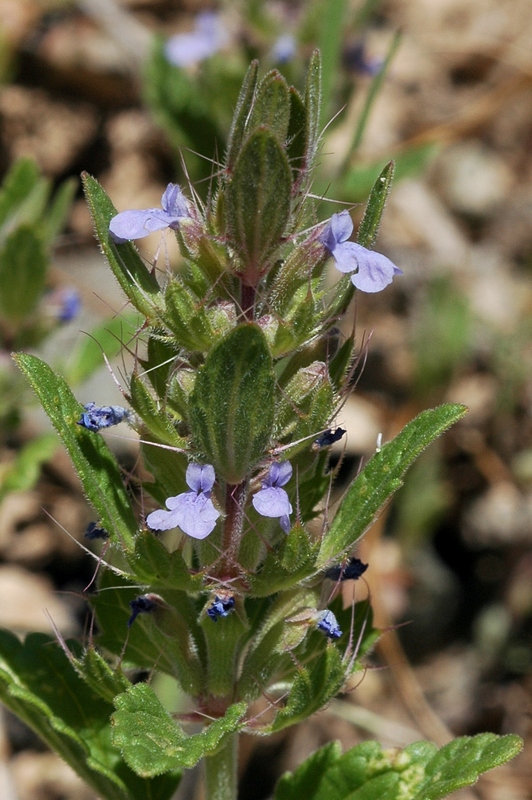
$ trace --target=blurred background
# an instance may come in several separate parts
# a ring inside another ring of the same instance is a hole
[[[485,800],[532,799],[531,723],[532,699],[532,7],[529,0],[315,0],[304,2],[230,1],[210,5],[194,0],[0,0],[0,619],[0,625],[20,633],[52,630],[46,611],[65,636],[82,637],[87,611],[82,595],[95,566],[79,546],[91,516],[71,466],[10,359],[11,349],[31,349],[65,375],[81,402],[117,403],[121,397],[101,353],[107,352],[118,380],[127,368],[127,350],[135,351],[135,322],[95,245],[90,218],[78,185],[83,169],[98,177],[119,210],[157,206],[168,181],[189,182],[206,198],[224,146],[240,83],[252,57],[266,69],[276,67],[300,89],[312,48],[321,46],[324,62],[323,144],[313,191],[346,204],[319,203],[321,219],[347,206],[357,223],[372,184],[388,161],[395,160],[396,177],[376,246],[405,271],[381,295],[358,295],[354,316],[345,322],[346,332],[355,324],[365,363],[356,378],[356,389],[336,421],[348,431],[334,454],[341,489],[374,451],[380,433],[386,442],[422,409],[446,401],[466,403],[470,414],[422,456],[393,502],[363,540],[357,555],[370,565],[362,580],[347,583],[345,602],[371,594],[378,626],[388,631],[350,692],[310,721],[265,743],[251,738],[243,743],[242,800],[267,799],[277,776],[333,737],[350,746],[368,737],[396,747],[425,737],[442,744],[452,735],[513,732],[525,737],[525,754],[455,797]],[[16,719],[4,712],[0,733],[0,784],[6,800],[89,800],[95,796]],[[138,242],[149,263],[179,265],[178,250],[169,232]],[[138,474],[134,436],[123,424],[108,439],[131,481]]]

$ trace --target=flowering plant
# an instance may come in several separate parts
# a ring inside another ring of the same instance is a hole
[[[347,241],[352,229],[346,211],[318,224],[310,188],[319,139],[320,58],[313,54],[304,95],[289,85],[275,69],[259,81],[257,63],[251,66],[242,87],[216,192],[206,205],[170,183],[159,208],[118,213],[97,182],[86,175],[83,182],[102,249],[127,298],[144,319],[138,334],[145,346],[123,391],[128,407],[79,405],[64,380],[32,354],[16,357],[69,451],[97,517],[89,537],[107,539],[99,561],[98,591],[90,597],[99,633],[83,647],[71,642],[54,647],[42,636],[29,637],[24,644],[5,633],[0,638],[0,694],[4,702],[38,731],[104,799],[170,798],[185,771],[203,760],[207,799],[230,800],[237,795],[237,746],[239,733],[268,735],[308,718],[344,689],[377,639],[368,600],[345,610],[336,587],[344,580],[359,580],[367,566],[353,555],[356,544],[401,482],[405,471],[426,446],[465,413],[464,406],[446,405],[420,414],[392,441],[380,447],[343,496],[334,518],[327,507],[330,493],[329,446],[344,433],[335,423],[350,389],[357,356],[354,333],[341,342],[335,328],[356,292],[382,290],[401,270],[371,250],[391,182],[393,165],[386,166],[370,196],[355,244]],[[276,799],[324,797],[332,780],[340,797],[438,798],[475,781],[481,772],[510,758],[520,749],[519,737],[484,734],[441,749],[423,741],[398,754],[370,741],[342,755],[334,743],[317,752],[295,773],[280,779]],[[125,421],[139,431],[144,467],[152,477],[141,485],[147,499],[140,518],[100,430]],[[127,240],[163,226],[175,231],[185,262],[184,270],[160,282]],[[136,682],[136,671],[168,675],[191,700],[186,710],[165,707],[151,681]],[[325,288],[324,273],[331,255],[341,274],[333,288]],[[192,733],[183,723],[198,722],[203,729]]]

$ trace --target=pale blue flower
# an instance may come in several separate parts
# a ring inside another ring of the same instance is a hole
[[[289,461],[272,463],[268,473],[262,483],[262,487],[252,498],[252,503],[257,512],[263,516],[273,518],[279,517],[281,527],[286,534],[291,528],[289,514],[293,511],[287,492],[282,488],[290,479],[292,475],[292,467]]]
[[[199,63],[217,52],[224,47],[228,40],[227,32],[219,15],[215,12],[207,11],[197,14],[193,30],[187,33],[177,34],[168,39],[164,47],[165,56],[170,63],[179,67],[187,67]]]
[[[351,282],[361,291],[372,293],[380,291],[392,282],[394,275],[402,275],[402,270],[395,266],[392,261],[383,255],[367,249],[363,246],[349,240],[353,230],[353,225],[349,212],[345,210],[339,213],[334,214],[320,235],[320,240],[331,253],[336,263],[336,268],[343,273],[352,273]]]
[[[215,480],[214,468],[210,465],[199,465],[191,462],[187,468],[185,481],[192,491],[182,493],[174,497],[169,497],[166,501],[166,505],[169,510],[157,510],[148,515],[146,522],[147,526],[153,530],[168,530],[178,527],[185,533],[193,538],[201,540],[207,537],[213,530],[220,515],[214,506],[210,497]]]
[[[123,211],[114,216],[109,223],[109,231],[115,242],[120,243],[135,239],[139,239],[147,236],[151,233],[168,227],[174,229],[178,228],[180,220],[190,216],[186,199],[178,184],[169,183],[161,199],[161,208],[153,208]]]

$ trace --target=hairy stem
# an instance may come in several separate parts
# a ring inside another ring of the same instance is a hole
[[[205,800],[236,800],[238,784],[237,760],[238,752],[238,734],[234,733],[226,739],[222,747],[213,755],[204,758],[205,772]]]

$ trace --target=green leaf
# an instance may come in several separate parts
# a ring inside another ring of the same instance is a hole
[[[370,87],[365,99],[364,105],[360,113],[356,130],[344,166],[344,170],[347,166],[347,164],[361,144],[373,105],[383,84],[389,68],[401,41],[402,35],[399,30],[394,35],[384,62],[382,66],[373,79]]]
[[[181,280],[175,279],[168,284],[165,295],[166,305],[166,310],[162,318],[174,335],[177,344],[192,351],[201,351],[208,350],[213,343],[215,336],[207,311],[204,300],[197,297],[185,286]]]
[[[258,76],[258,61],[254,60],[250,65],[242,85],[236,107],[229,136],[226,163],[227,174],[231,174],[238,156],[241,150],[247,126],[247,122],[252,106],[257,84]]]
[[[82,779],[106,800],[168,800],[174,792],[180,776],[175,772],[151,781],[142,780],[128,767],[112,743],[110,721],[113,707],[82,681],[64,651],[50,637],[40,634],[29,635],[23,645],[13,634],[0,630],[0,698],[7,707],[28,725],[78,773]],[[74,642],[71,646],[79,656],[79,649]]]
[[[473,785],[481,774],[509,761],[521,752],[523,745],[521,738],[515,735],[498,736],[491,733],[485,733],[472,737],[461,737],[444,746],[428,763],[425,768],[425,778],[415,796],[415,800],[438,800],[463,787]]]
[[[371,248],[375,241],[387,198],[391,189],[393,179],[395,166],[392,160],[384,168],[377,179],[371,191],[361,223],[358,231],[357,242],[367,248]]]
[[[128,342],[141,324],[141,317],[137,312],[121,314],[105,321],[92,328],[89,334],[83,337],[79,345],[75,346],[63,365],[61,370],[70,385],[78,385],[88,379],[95,371],[104,366],[104,354],[109,358],[113,358],[121,352],[124,346],[124,342]]]
[[[245,142],[237,159],[232,177],[225,191],[227,228],[231,244],[241,259],[247,282],[252,285],[256,283],[264,266],[281,243],[289,219],[291,196],[291,170],[287,157],[276,136],[267,129],[259,128]]]
[[[246,126],[248,131],[253,132],[258,126],[264,126],[277,136],[280,144],[284,144],[288,133],[290,109],[288,84],[282,75],[276,70],[271,70],[262,80],[257,90],[250,116]]]
[[[133,548],[134,535],[138,527],[119,469],[113,455],[100,435],[89,431],[76,424],[83,410],[63,378],[55,374],[51,368],[35,356],[28,354],[15,354],[14,359],[29,380],[43,407],[61,438],[71,458],[82,483],[85,493],[97,512],[101,524],[109,534],[111,540],[129,550]]]
[[[37,165],[32,159],[26,158],[21,158],[13,164],[4,179],[0,192],[0,229],[10,217],[14,215],[21,204],[37,185],[39,181],[39,171]]]
[[[312,754],[293,774],[287,773],[280,778],[275,791],[275,800],[329,800],[333,797],[337,800],[399,800],[404,797],[413,800],[439,800],[460,788],[474,784],[482,773],[510,760],[521,751],[523,744],[521,738],[512,734],[500,737],[493,734],[481,734],[474,737],[461,737],[438,750],[434,743],[418,742],[401,750],[385,750],[376,742],[363,742],[342,755],[339,743],[331,743]]]
[[[334,644],[325,642],[325,637],[321,636],[319,643],[322,647],[321,653],[316,645],[312,651],[312,659],[307,667],[299,667],[296,677],[291,687],[285,707],[278,711],[272,724],[267,729],[272,732],[278,731],[304,720],[319,710],[339,692],[346,680],[346,669],[339,651]],[[316,637],[321,634],[316,633]]]
[[[322,63],[320,50],[316,48],[313,52],[309,62],[305,92],[305,104],[307,111],[308,138],[307,157],[307,163],[306,167],[309,172],[313,164],[317,152],[321,129],[320,122],[320,115],[322,107]],[[324,117],[326,113],[324,110]]]
[[[0,251],[0,313],[5,319],[15,323],[21,321],[34,311],[44,291],[48,260],[45,248],[41,238],[32,225],[25,225],[17,228],[9,235]]]
[[[207,357],[204,366],[199,370],[191,400],[191,420],[193,435],[204,452],[208,462],[214,465],[216,473],[232,484],[238,484],[261,458],[271,437],[274,408],[274,376],[271,358],[264,335],[259,328],[251,324],[245,324],[237,327],[212,348]]]
[[[167,771],[185,767],[189,768],[194,766],[204,757],[216,751],[225,738],[239,729],[247,704],[241,703],[230,706],[225,715],[211,724],[198,734],[187,736],[179,725],[163,707],[152,688],[146,684],[137,684],[114,700],[117,710],[113,716],[113,743],[121,750],[128,765],[139,775],[143,777],[155,776]]]
[[[316,546],[311,543],[308,532],[297,522],[292,528],[289,535],[283,538],[278,550],[269,550],[259,573],[250,575],[250,595],[256,597],[269,596],[283,589],[291,588],[315,572]]]
[[[34,438],[20,449],[13,463],[2,473],[0,481],[0,499],[10,492],[21,491],[27,491],[33,487],[39,478],[42,464],[51,459],[59,445],[59,441],[54,433],[47,433]]]
[[[164,444],[178,448],[186,448],[187,442],[178,433],[171,420],[163,409],[158,408],[157,404],[138,376],[133,374],[130,381],[131,397],[131,404],[152,436]]]
[[[335,89],[340,68],[341,53],[346,23],[347,0],[337,0],[330,2],[323,2],[322,23],[320,27],[319,49],[321,53],[322,67],[322,87],[324,101],[321,111],[320,121],[322,129],[328,122],[333,112],[333,102],[335,95]]]
[[[158,669],[176,678],[184,691],[194,696],[202,694],[204,677],[201,659],[204,653],[203,633],[197,622],[198,611],[193,601],[185,592],[165,589],[167,581],[149,588],[163,599],[151,613],[141,614],[128,629],[127,623],[131,615],[130,601],[142,594],[143,590],[133,575],[129,581],[108,571],[103,574],[99,584],[99,592],[92,602],[96,612],[99,628],[98,643],[107,651],[124,658],[125,662],[149,670]]]
[[[134,246],[130,243],[116,245],[109,233],[109,221],[118,213],[105,192],[96,180],[86,173],[82,173],[82,178],[87,201],[93,220],[97,237],[114,275],[125,294],[136,308],[149,319],[153,318],[162,303],[161,290],[154,275],[148,271]]]
[[[395,439],[383,446],[380,452],[376,453],[352,484],[345,495],[328,532],[323,540],[316,567],[320,569],[333,561],[337,561],[354,546],[357,541],[374,521],[377,514],[389,498],[402,484],[406,470],[426,447],[467,412],[466,406],[455,404],[447,404],[423,412],[407,425]]]
[[[71,178],[62,182],[55,194],[45,217],[43,228],[45,240],[48,245],[52,244],[56,238],[61,232],[67,220],[78,186],[78,182],[77,178]]]

